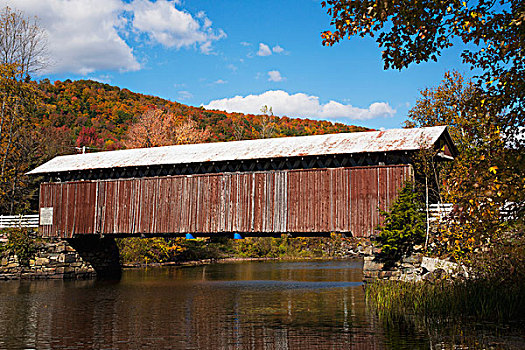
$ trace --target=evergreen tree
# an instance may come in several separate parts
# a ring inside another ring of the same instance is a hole
[[[411,182],[407,182],[400,192],[399,196],[388,211],[380,211],[385,220],[383,224],[378,227],[380,231],[376,239],[376,243],[380,246],[381,252],[379,255],[379,259],[384,261],[388,264],[392,264],[400,259],[411,251],[413,245],[418,244],[423,242],[425,238],[425,214],[423,210],[423,206],[413,185]]]

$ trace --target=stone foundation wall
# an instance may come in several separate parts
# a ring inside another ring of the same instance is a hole
[[[2,253],[0,259],[0,280],[23,279],[79,279],[96,277],[96,273],[91,264],[82,259],[78,253],[65,241],[57,239],[49,239],[35,242],[36,253],[29,263],[28,267],[20,264],[16,255],[12,255],[7,252]]]
[[[395,280],[411,282],[416,282],[424,280],[431,281],[447,277],[454,278],[469,278],[468,270],[464,266],[445,260],[427,257],[421,252],[422,246],[416,246],[413,253],[400,261],[390,268],[386,268],[384,263],[377,260],[378,248],[372,248],[369,255],[364,256],[363,276],[365,282],[370,282],[378,279],[389,280]]]

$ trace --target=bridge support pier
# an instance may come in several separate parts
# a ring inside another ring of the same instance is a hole
[[[66,240],[70,245],[80,256],[83,260],[91,265],[97,274],[97,278],[108,279],[117,279],[121,277],[122,271],[119,259],[119,250],[114,238],[110,237],[101,238],[97,236],[86,236],[67,239]]]

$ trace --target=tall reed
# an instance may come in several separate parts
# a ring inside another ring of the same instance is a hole
[[[421,316],[425,318],[454,319],[469,317],[479,320],[502,322],[521,319],[525,319],[525,285],[524,281],[499,282],[483,279],[478,280],[456,281],[421,282],[417,283],[394,281],[376,281],[366,285],[365,292],[367,304],[379,314],[384,316],[395,317],[406,315]]]

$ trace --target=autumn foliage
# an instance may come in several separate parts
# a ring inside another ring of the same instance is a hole
[[[209,139],[210,133],[206,130],[202,130],[198,128],[196,123],[192,118],[177,117],[172,113],[164,111],[160,109],[152,109],[145,112],[128,130],[123,143],[126,148],[133,148],[154,147],[171,145],[190,144],[203,142]]]
[[[32,114],[38,106],[39,102],[37,89],[24,81],[24,76],[20,66],[15,64],[0,65],[0,191],[0,210],[9,213],[19,208],[23,210],[27,207],[27,199],[34,195],[34,189],[30,188],[29,181],[24,175],[34,164],[38,162],[44,150],[40,146],[39,136],[33,125]]]
[[[125,148],[124,140],[128,139],[128,130],[142,119],[148,111],[156,110],[159,115],[173,115],[174,120],[163,122],[175,124],[191,119],[198,130],[206,130],[210,133],[205,141],[210,142],[260,138],[267,115],[249,115],[206,110],[202,108],[189,106],[155,97],[136,93],[110,85],[88,80],[51,82],[44,80],[37,84],[32,83],[42,94],[44,106],[37,111],[37,126],[57,128],[67,127],[71,132],[71,138],[76,142],[83,128],[93,128],[96,134],[96,139],[102,139],[102,149]],[[344,124],[304,119],[272,116],[271,121],[274,128],[272,137],[295,136],[341,132],[365,131],[369,129]]]
[[[525,61],[523,57],[523,44],[525,40],[525,9],[523,1],[513,0],[489,1],[400,1],[396,0],[374,1],[360,0],[356,1],[326,0],[321,2],[331,19],[332,28],[322,33],[323,44],[329,46],[353,37],[374,37],[382,53],[385,68],[403,69],[411,65],[431,60],[437,61],[442,52],[453,45],[464,44],[460,56],[465,64],[475,73],[472,81],[465,81],[458,73],[448,73],[440,86],[423,90],[421,98],[410,112],[408,126],[450,125],[452,136],[460,151],[453,163],[441,167],[440,193],[443,199],[454,204],[453,216],[438,235],[440,253],[466,262],[485,259],[489,263],[477,265],[493,267],[504,261],[505,266],[518,266],[525,239],[525,139],[524,135],[525,125],[524,103],[525,91]],[[514,253],[499,254],[514,249]],[[525,267],[521,258],[522,272]]]
[[[525,262],[517,262],[522,254],[517,252],[524,249],[525,225],[525,155],[516,144],[510,143],[503,133],[501,127],[495,122],[498,111],[485,101],[483,91],[456,72],[447,73],[440,86],[423,90],[421,97],[409,114],[410,120],[406,122],[409,127],[418,126],[449,125],[452,136],[459,150],[459,155],[451,162],[443,162],[436,164],[437,178],[441,179],[438,185],[442,201],[453,204],[452,216],[439,227],[433,245],[434,252],[465,262],[477,261],[479,266],[497,271],[495,267],[504,264],[506,269],[520,265],[525,267]],[[479,265],[480,260],[491,262]],[[506,255],[501,251],[514,252]]]

